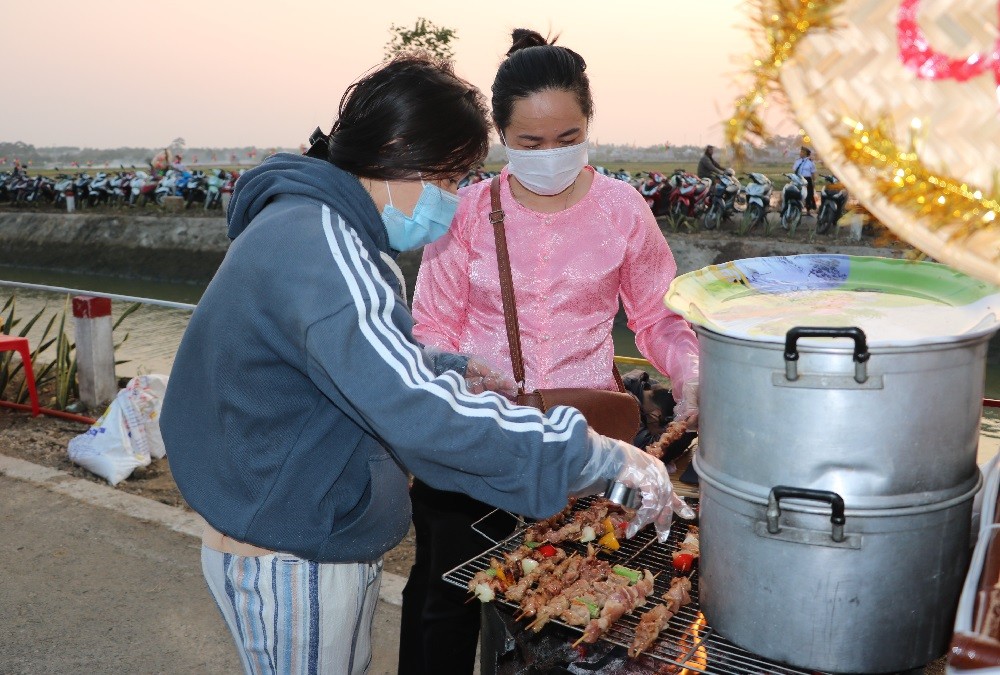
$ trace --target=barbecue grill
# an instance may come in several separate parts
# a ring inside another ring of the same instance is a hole
[[[495,606],[495,615],[484,620],[482,653],[498,657],[517,650],[528,669],[514,672],[599,672],[613,674],[636,672],[716,673],[729,675],[766,673],[815,675],[815,671],[800,670],[774,663],[731,644],[715,633],[699,610],[697,566],[692,576],[691,603],[680,609],[650,648],[637,659],[626,659],[626,651],[634,637],[641,613],[651,608],[668,588],[673,577],[672,553],[678,550],[688,530],[688,523],[679,519],[674,521],[667,543],[659,543],[652,528],[646,528],[630,540],[622,540],[618,551],[603,550],[599,555],[613,564],[619,564],[635,569],[648,569],[656,576],[654,590],[643,607],[615,622],[596,645],[589,645],[587,650],[574,650],[569,646],[583,631],[554,618],[538,635],[512,619],[519,606],[498,596],[490,605]],[[522,527],[490,549],[446,573],[444,580],[465,590],[476,573],[490,568],[490,558],[502,559],[504,553],[512,552],[523,543],[526,528]],[[586,546],[575,542],[563,542],[558,545],[570,552],[586,553]],[[595,498],[578,499],[573,509],[574,514],[590,506]],[[484,675],[494,672],[485,663],[493,657],[485,657],[482,670]],[[688,499],[695,507],[698,500]]]

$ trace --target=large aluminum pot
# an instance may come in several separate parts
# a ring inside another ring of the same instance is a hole
[[[972,502],[981,482],[979,474],[962,484],[960,494],[943,502],[906,508],[873,510],[852,509],[851,503],[835,493],[774,486],[766,499],[740,491],[711,475],[699,454],[694,459],[701,487],[700,518],[702,553],[700,561],[700,603],[707,620],[724,638],[762,656],[801,668],[849,673],[886,673],[919,668],[945,652],[969,555],[968,548]]]
[[[732,338],[695,326],[700,342],[700,464],[731,486],[758,499],[766,499],[772,486],[787,485],[838,492],[855,508],[892,508],[941,502],[952,497],[978,475],[976,456],[989,334],[945,343],[869,349],[859,328],[792,329],[785,344]],[[815,335],[836,336],[820,340]]]

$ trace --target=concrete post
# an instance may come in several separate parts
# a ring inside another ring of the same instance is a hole
[[[111,303],[108,298],[85,296],[75,296],[72,302],[73,308],[76,349],[78,368],[77,372],[81,401],[87,408],[98,408],[110,401],[117,393],[117,384],[114,371],[114,350],[112,332]]]
[[[862,233],[864,221],[861,215],[857,213],[851,214],[850,227],[850,239],[853,241],[860,241]]]

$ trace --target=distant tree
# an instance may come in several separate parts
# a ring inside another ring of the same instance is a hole
[[[454,54],[451,42],[457,38],[457,33],[454,29],[436,26],[432,21],[419,17],[412,28],[391,24],[390,28],[391,38],[385,45],[385,54],[388,59],[400,54],[419,52],[425,52],[439,58],[449,60],[453,58]]]

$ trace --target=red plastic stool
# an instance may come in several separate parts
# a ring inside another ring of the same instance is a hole
[[[40,413],[40,406],[31,361],[29,342],[27,338],[4,335],[0,335],[0,352],[17,351],[22,359],[26,382],[31,402],[32,416],[38,416]]]

